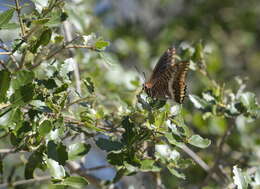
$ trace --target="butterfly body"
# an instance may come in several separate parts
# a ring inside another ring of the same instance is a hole
[[[156,65],[150,78],[144,85],[144,89],[146,93],[150,96],[154,98],[161,99],[174,99],[175,101],[182,104],[186,94],[186,80],[189,63],[190,62],[182,61],[178,61],[177,59],[176,52],[175,48],[169,48],[161,57]]]

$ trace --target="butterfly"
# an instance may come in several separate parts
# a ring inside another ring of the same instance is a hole
[[[151,76],[149,80],[143,84],[143,88],[147,95],[153,98],[162,99],[174,99],[178,103],[182,104],[184,100],[186,93],[186,81],[187,73],[189,65],[189,61],[179,61],[176,52],[176,48],[169,48],[160,58],[153,71]]]

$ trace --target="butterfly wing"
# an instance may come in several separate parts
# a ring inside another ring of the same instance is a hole
[[[155,67],[152,73],[151,77],[149,81],[151,81],[157,78],[167,70],[168,67],[174,64],[175,64],[175,57],[174,57],[176,54],[176,49],[174,48],[169,48],[160,58]]]
[[[182,104],[186,95],[186,90],[187,86],[186,83],[187,73],[189,65],[189,62],[178,62],[180,63],[176,64],[175,68],[172,74],[172,78],[169,81],[168,86],[172,99],[173,97],[175,101],[181,104]]]
[[[154,97],[160,99],[173,99],[177,102],[182,104],[186,94],[186,82],[187,72],[189,64],[189,62],[180,62],[176,63],[176,58],[173,56],[177,53],[176,52],[174,48],[170,48],[164,53],[158,62],[155,68],[149,81],[145,83],[145,90],[149,96]]]
[[[171,94],[169,90],[168,84],[172,77],[172,75],[175,65],[170,66],[172,67],[166,67],[168,68],[163,71],[165,72],[160,71],[160,75],[158,75],[158,77],[153,78],[152,77],[150,81],[145,84],[145,89],[148,95],[159,99],[167,99],[171,98]]]

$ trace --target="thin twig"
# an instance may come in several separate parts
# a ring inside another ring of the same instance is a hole
[[[4,55],[9,55],[12,61],[16,66],[17,67],[19,67],[19,65],[16,59],[13,54],[13,52],[9,51],[8,46],[7,48],[5,44],[2,44],[0,47],[2,49],[6,51],[7,52],[0,52],[0,56],[1,54]]]
[[[72,102],[67,105],[67,107],[69,107],[75,104],[88,100],[92,98],[93,97],[83,97],[85,98],[81,98]]]
[[[15,152],[15,149],[0,149],[0,153],[11,153]]]
[[[25,35],[25,30],[21,16],[21,11],[20,13],[21,8],[20,5],[19,0],[15,0],[16,5],[16,9],[19,21],[21,30],[21,33],[22,39]]]
[[[6,183],[0,184],[0,189],[6,188],[10,186],[15,186],[27,184],[32,184],[30,183],[45,181],[51,179],[51,177],[49,176],[41,176],[43,177],[38,177],[31,179],[17,181],[10,183]]]
[[[113,167],[110,165],[100,165],[102,166],[98,166],[90,168],[86,168],[86,171],[93,171],[101,169],[109,168]]]
[[[83,45],[69,45],[64,48],[75,48],[73,49],[80,48],[84,48],[92,50],[96,50],[97,49],[93,46]]]
[[[13,53],[11,52],[0,52],[0,55],[11,55]]]

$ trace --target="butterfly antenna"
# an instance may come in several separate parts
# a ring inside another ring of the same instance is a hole
[[[142,72],[145,82],[146,81],[146,77],[145,72]]]
[[[141,75],[142,75],[138,68],[136,67],[138,66],[134,66],[137,72]],[[147,78],[143,77],[145,78],[140,78],[143,80],[144,79],[145,80]],[[144,72],[142,73],[144,74]],[[145,76],[146,75],[144,75],[144,76]]]

